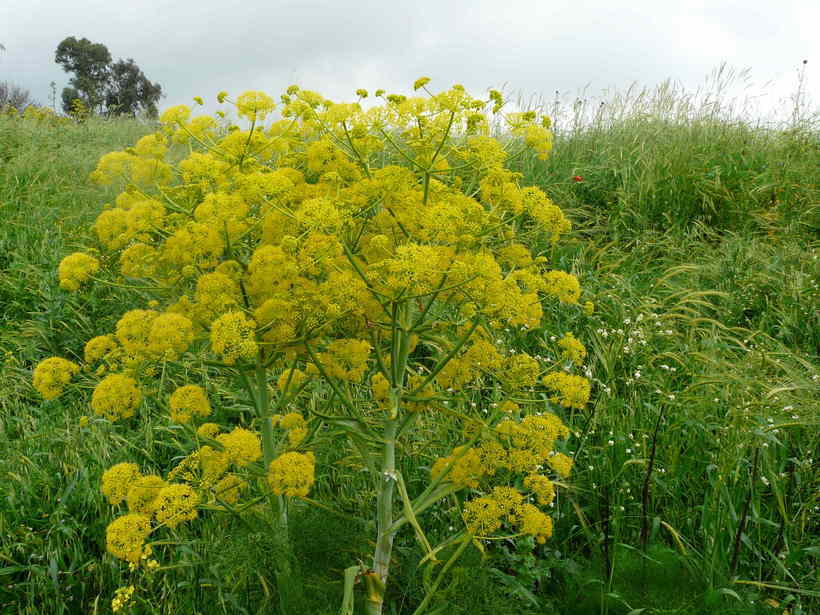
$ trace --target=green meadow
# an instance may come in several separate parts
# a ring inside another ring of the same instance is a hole
[[[550,254],[556,267],[575,274],[596,309],[573,328],[587,349],[586,376],[593,382],[591,403],[583,410],[564,410],[574,468],[554,502],[554,536],[541,546],[529,538],[497,540],[465,551],[438,592],[430,613],[603,615],[740,614],[810,615],[820,610],[818,473],[820,406],[818,260],[820,209],[820,127],[817,117],[802,113],[775,129],[737,118],[717,100],[707,106],[664,88],[612,100],[580,122],[584,102],[556,111],[556,144],[549,160],[519,159],[522,185],[539,185],[572,221],[574,230]],[[110,613],[115,589],[130,584],[127,566],[106,553],[105,531],[113,513],[98,487],[102,471],[126,457],[143,466],[164,465],[173,455],[166,442],[169,428],[156,412],[145,412],[129,423],[113,424],[90,415],[87,390],[45,402],[31,385],[33,367],[46,356],[77,357],[88,338],[110,332],[124,310],[139,307],[144,299],[125,289],[98,288],[76,295],[60,289],[56,272],[60,259],[94,242],[89,227],[116,192],[87,180],[102,154],[127,147],[157,127],[149,121],[91,118],[81,122],[0,116],[0,612],[44,615]],[[174,536],[157,573],[142,582],[131,612],[145,614],[277,613],[277,588],[271,574],[277,549],[263,526],[234,517],[208,515]],[[332,513],[297,501],[290,519],[290,531],[311,614],[337,613],[343,592],[344,569],[372,552],[373,524],[356,511],[373,509],[374,492],[367,479],[347,480],[352,460],[341,455],[318,464],[314,500],[332,497],[337,507]],[[426,595],[418,567],[424,554],[408,527],[395,538],[388,613],[412,614]],[[402,469],[407,484],[424,485],[434,458],[411,440],[400,442],[411,461]],[[429,535],[442,535],[459,520],[442,507],[424,513]],[[564,330],[521,333],[531,355],[542,353]]]

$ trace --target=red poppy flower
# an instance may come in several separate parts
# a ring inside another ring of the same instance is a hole
[[[573,176],[572,180],[577,183],[583,181],[583,177],[579,175],[575,175],[577,176]]]

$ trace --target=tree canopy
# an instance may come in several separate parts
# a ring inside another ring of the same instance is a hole
[[[157,103],[162,95],[162,87],[157,83],[152,83],[145,75],[133,59],[112,61],[112,57],[107,47],[101,43],[94,43],[86,38],[78,39],[72,36],[66,38],[58,45],[55,55],[55,61],[68,73],[74,74],[69,83],[62,93],[62,104],[64,112],[72,112],[76,100],[80,100],[86,108],[93,112],[111,115],[135,115],[142,110],[152,117],[157,115]]]

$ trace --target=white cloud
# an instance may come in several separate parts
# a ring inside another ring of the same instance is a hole
[[[624,89],[634,82],[650,86],[670,78],[694,90],[711,70],[724,61],[737,68],[749,67],[759,90],[766,81],[774,81],[765,92],[769,107],[795,89],[795,71],[806,58],[811,98],[820,100],[820,56],[813,25],[820,21],[820,10],[814,2],[658,1],[443,0],[406,2],[319,0],[283,1],[247,0],[240,3],[195,0],[114,2],[98,0],[1,0],[0,41],[8,50],[0,53],[0,80],[9,80],[29,89],[36,98],[47,103],[50,81],[57,81],[58,93],[69,78],[54,62],[54,49],[65,36],[75,35],[106,44],[114,57],[133,58],[150,79],[161,83],[166,94],[163,106],[189,101],[194,94],[210,97],[223,88],[235,93],[254,88],[276,94],[293,82],[336,98],[349,98],[357,87],[407,91],[416,76],[431,75],[434,86],[445,87],[458,82],[475,91],[506,84],[508,90],[551,98],[556,90],[572,95],[585,87],[592,94],[607,88]]]

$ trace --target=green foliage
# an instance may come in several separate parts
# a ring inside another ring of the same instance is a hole
[[[86,38],[78,39],[72,36],[61,41],[55,53],[55,60],[66,72],[75,74],[69,81],[69,86],[63,89],[61,98],[64,113],[71,114],[75,109],[75,100],[80,100],[90,111],[114,115],[136,115],[142,110],[151,117],[157,116],[157,104],[163,92],[159,84],[150,82],[132,59],[113,61],[110,52],[104,44],[92,42]]]

